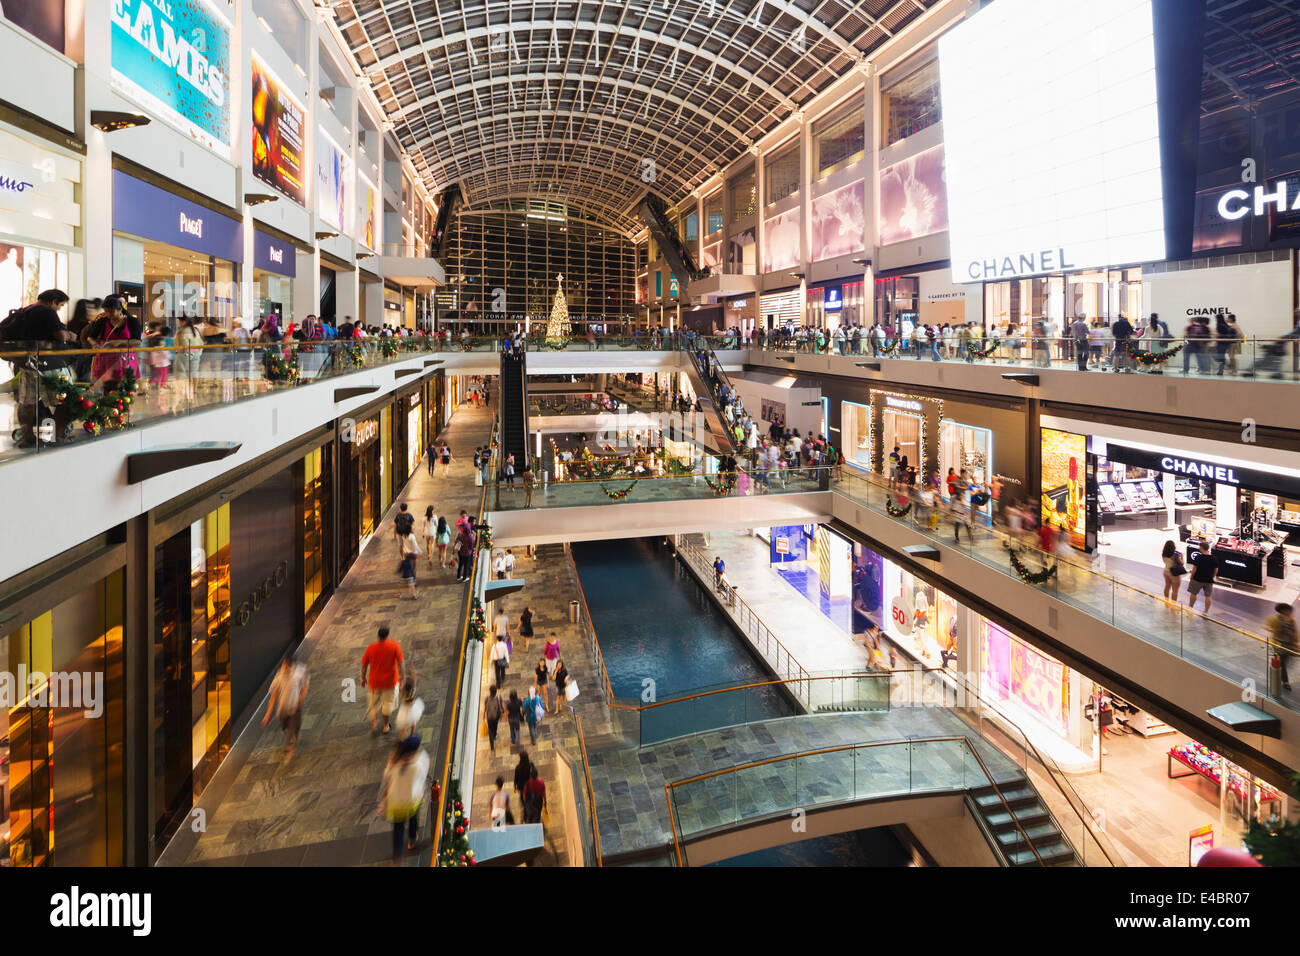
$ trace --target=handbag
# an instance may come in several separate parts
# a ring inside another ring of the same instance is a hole
[[[1187,574],[1187,569],[1182,560],[1180,555],[1176,553],[1174,563],[1170,570],[1170,574],[1174,576],[1179,576]]]

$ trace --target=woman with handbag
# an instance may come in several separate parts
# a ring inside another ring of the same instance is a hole
[[[136,353],[127,350],[141,344],[142,332],[140,321],[127,313],[121,298],[117,296],[107,296],[103,303],[104,314],[90,326],[87,333],[88,340],[92,348],[111,351],[102,351],[94,357],[91,368],[91,381],[103,391],[115,390],[128,372],[134,377],[138,377],[139,371]]]
[[[1177,604],[1181,585],[1180,577],[1188,572],[1175,542],[1171,540],[1167,540],[1162,548],[1161,557],[1163,567],[1164,589],[1163,596],[1165,600]]]

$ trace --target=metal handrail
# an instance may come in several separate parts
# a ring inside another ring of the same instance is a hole
[[[606,701],[609,706],[630,709],[625,705],[617,703],[608,676],[607,670],[591,618],[585,595],[571,550],[565,549],[568,557],[573,579],[577,587],[581,604],[585,635],[587,636],[589,645],[594,651],[596,663],[604,686]]]
[[[598,820],[594,794],[594,787],[591,776],[580,715],[574,709],[569,708],[575,720],[584,775],[588,798],[588,806],[591,819],[593,837],[598,867],[603,867],[603,855],[601,850]]]
[[[444,816],[441,802],[446,800],[452,762],[455,751],[457,722],[464,679],[465,658],[468,645],[474,587],[473,584],[484,549],[477,547],[477,540],[471,569],[470,584],[467,588],[462,613],[464,624],[462,628],[455,674],[456,689],[452,697],[447,751],[440,776],[439,795],[440,805],[434,809],[433,855],[431,866],[439,865]],[[487,485],[483,485],[476,524],[482,521],[486,506]],[[498,435],[498,430],[495,423],[489,439],[489,446],[495,448]],[[472,798],[467,805],[472,805]]]
[[[1000,787],[968,738],[959,736],[937,736],[920,738],[907,738],[889,741],[876,741],[822,748],[753,761],[722,769],[712,771],[664,784],[678,865],[683,866],[683,858],[674,815],[672,789],[702,780],[780,762],[831,753],[880,747],[945,742],[961,742],[976,760],[989,783],[993,788],[1009,817],[1025,841],[1040,866],[1044,866],[1042,859],[1010,807]]]
[[[761,617],[737,593],[735,587],[730,587],[731,595],[752,618],[766,631],[768,635],[781,651],[785,653],[787,659],[798,671],[802,678],[807,679],[810,672],[795,658]],[[689,559],[693,558],[697,560],[697,567],[709,567],[707,560],[699,551],[691,541],[683,540],[679,545],[679,551],[684,551]]]

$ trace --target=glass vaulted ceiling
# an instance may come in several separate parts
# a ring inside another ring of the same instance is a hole
[[[629,235],[637,229],[632,207],[653,174],[654,187],[670,204],[682,198],[776,124],[934,5],[938,0],[629,0],[548,3],[517,0],[330,0],[335,18],[393,123],[397,136],[432,189],[461,182],[470,208],[493,205],[511,197],[554,197],[581,215]]]

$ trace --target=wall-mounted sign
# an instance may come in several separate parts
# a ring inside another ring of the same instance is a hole
[[[354,433],[354,442],[358,448],[364,448],[373,442],[379,431],[379,420],[373,418],[356,423]]]
[[[228,160],[230,156],[231,129],[230,86],[230,23],[217,7],[206,0],[115,0],[111,5],[111,86]]]
[[[263,604],[272,594],[287,582],[288,562],[283,560],[276,568],[272,575],[268,575],[254,591],[238,606],[233,615],[234,623],[239,626],[246,626],[251,618],[252,614],[260,610]]]
[[[1252,191],[1236,188],[1228,191],[1219,197],[1216,207],[1219,216],[1227,220],[1238,220],[1250,215],[1258,217],[1266,215],[1271,211],[1283,213],[1300,211],[1300,180],[1291,188],[1286,180],[1279,180],[1270,188],[1262,184],[1254,186]],[[1294,196],[1288,201],[1288,193],[1294,190]]]
[[[1178,455],[1143,449],[1107,442],[1106,456],[1109,460],[1148,469],[1244,488],[1249,490],[1269,492],[1292,498],[1300,497],[1300,477]]]
[[[304,108],[255,54],[252,58],[251,106],[252,160],[254,174],[257,179],[275,188],[300,205],[305,205],[305,196],[303,143]]]
[[[363,245],[372,250],[377,249],[377,218],[376,207],[377,203],[375,186],[363,175],[358,174],[359,186],[359,221],[358,238]]]
[[[296,275],[296,249],[292,244],[282,240],[276,239],[265,233],[254,230],[254,267],[285,276],[292,277]]]
[[[120,170],[113,170],[113,228],[117,231],[148,239],[154,239],[230,261],[243,262],[243,223],[135,178]]]
[[[823,309],[828,312],[841,310],[843,304],[841,287],[835,286],[826,289],[823,301]]]
[[[907,411],[920,413],[924,410],[921,401],[917,400],[897,398],[893,396],[885,395],[884,400],[887,407]]]

